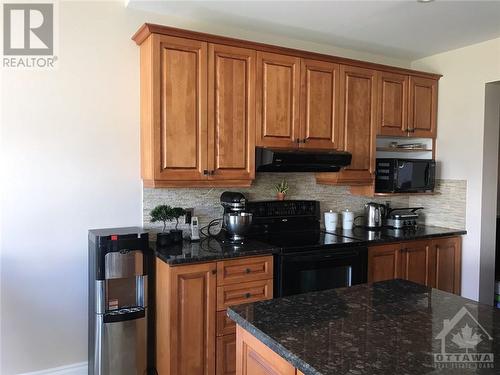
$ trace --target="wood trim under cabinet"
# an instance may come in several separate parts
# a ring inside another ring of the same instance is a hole
[[[211,43],[221,44],[238,47],[253,49],[264,52],[278,53],[302,58],[319,60],[371,69],[412,75],[426,78],[437,79],[443,76],[438,74],[391,66],[329,55],[290,48],[262,43],[210,34],[150,23],[144,23],[131,38],[137,45],[141,45],[151,34],[160,34],[186,38],[205,41]]]

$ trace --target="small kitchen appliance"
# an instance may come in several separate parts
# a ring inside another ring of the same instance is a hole
[[[193,241],[198,241],[200,240],[199,233],[199,224],[198,217],[194,216],[192,217],[191,218],[191,222],[190,227],[191,231],[190,240]]]
[[[88,313],[89,317],[88,332],[88,352],[89,362],[88,371],[89,375],[130,375],[145,374],[148,367],[148,342],[147,338],[148,312],[148,266],[149,252],[148,233],[137,227],[90,230],[88,235],[89,245],[89,270]]]
[[[380,193],[417,192],[430,192],[434,191],[435,183],[435,168],[436,164],[434,160],[426,159],[398,159],[378,158],[376,161],[376,171],[375,192]]]
[[[386,206],[383,204],[373,202],[365,203],[364,210],[364,217],[365,227],[369,230],[377,230],[381,229],[383,224],[383,220],[385,216],[386,210]]]
[[[409,229],[414,228],[417,226],[419,215],[416,211],[423,209],[423,207],[416,207],[412,208],[398,208],[392,209],[388,212],[386,222],[386,226],[396,229],[401,229],[405,228]]]
[[[226,233],[230,242],[243,242],[245,234],[249,231],[252,223],[253,215],[252,213],[245,212],[246,204],[246,198],[242,193],[236,192],[223,192],[220,198],[221,205],[223,206],[224,210],[222,226],[222,231]]]

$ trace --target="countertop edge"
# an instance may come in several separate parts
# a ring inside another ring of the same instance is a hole
[[[251,334],[263,344],[272,350],[278,355],[304,374],[305,375],[322,375],[322,374],[290,351],[250,323],[229,307],[227,309],[227,316],[244,329]]]

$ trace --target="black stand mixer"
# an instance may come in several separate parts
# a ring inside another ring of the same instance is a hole
[[[236,192],[226,192],[221,193],[220,202],[224,209],[222,229],[222,234],[226,234],[230,243],[242,243],[244,239],[244,235],[248,232],[251,226],[253,217],[252,213],[244,212],[246,207],[246,198],[242,193]]]

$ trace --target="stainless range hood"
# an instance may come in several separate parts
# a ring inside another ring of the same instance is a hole
[[[330,151],[295,150],[273,149],[256,147],[256,172],[337,172],[343,167],[348,166],[351,162],[352,155],[346,152]]]

